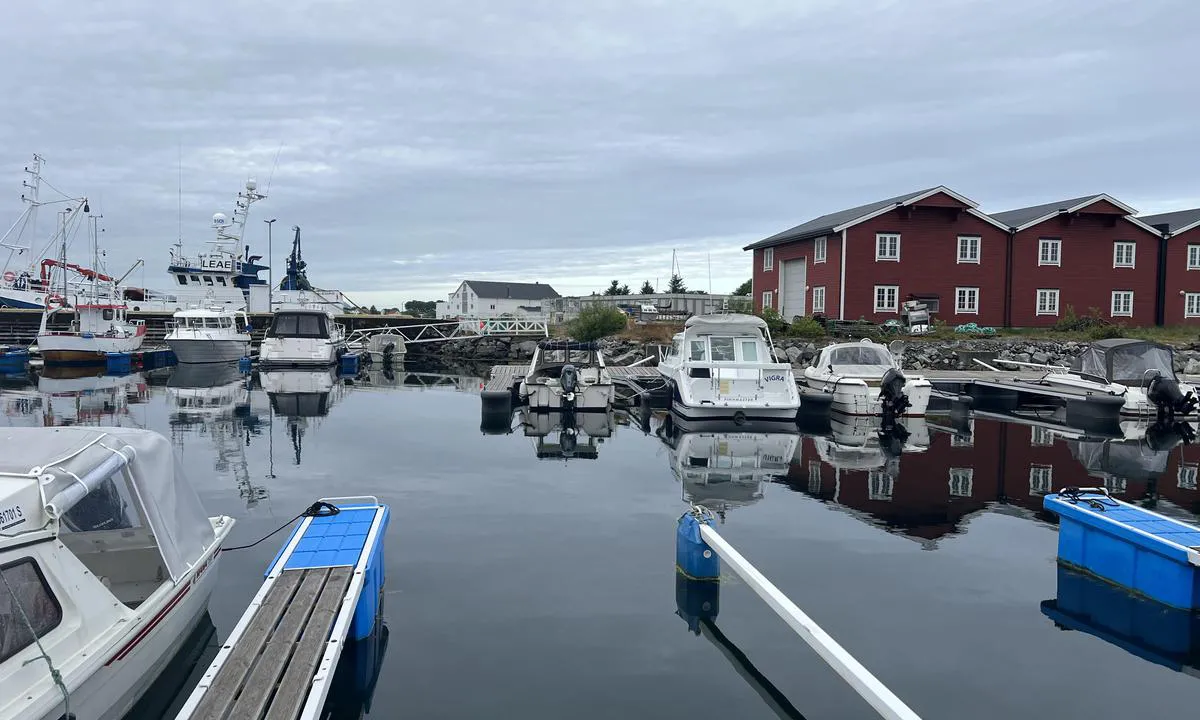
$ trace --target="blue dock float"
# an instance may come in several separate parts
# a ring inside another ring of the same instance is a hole
[[[1058,553],[1059,562],[1082,570],[1169,606],[1190,611],[1200,609],[1200,529],[1189,524],[1113,498],[1102,488],[1073,488],[1045,496],[1042,507],[1060,518]]]
[[[24,371],[29,360],[29,353],[26,349],[21,349],[4,346],[0,346],[0,373],[18,373]]]
[[[340,356],[339,369],[340,374],[344,376],[358,376],[361,358],[358,353],[347,353]]]
[[[177,720],[221,720],[228,718],[287,720],[315,720],[321,716],[345,644],[371,638],[379,614],[385,577],[383,539],[389,520],[389,508],[373,497],[323,498],[294,530],[268,568],[262,585],[177,716]]]
[[[105,370],[106,374],[118,375],[131,373],[133,369],[133,353],[120,353],[110,352],[105,354]]]
[[[1059,627],[1092,635],[1143,659],[1185,674],[1200,678],[1200,615],[1170,607],[1149,599],[1135,595],[1110,583],[1059,565],[1056,599],[1041,602],[1041,611]]]

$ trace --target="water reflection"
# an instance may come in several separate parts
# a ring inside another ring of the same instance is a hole
[[[600,445],[614,433],[614,412],[537,412],[523,406],[515,413],[524,436],[532,439],[535,455],[539,459],[597,459]]]
[[[689,504],[702,505],[716,513],[723,522],[729,510],[758,502],[763,496],[762,484],[766,481],[786,475],[800,439],[798,432],[751,432],[729,423],[719,426],[706,425],[703,430],[681,423],[672,415],[665,415],[655,432],[667,447],[671,470],[681,486],[682,499]]]
[[[260,439],[267,424],[268,409],[260,396],[256,403],[250,389],[250,379],[240,371],[237,364],[218,364],[179,365],[170,373],[165,391],[170,409],[169,421],[172,441],[181,452],[185,448],[189,437],[196,436],[207,437],[214,450],[213,470],[233,475],[240,496],[251,509],[269,496],[269,490],[251,480],[246,453],[254,437]]]
[[[322,371],[285,370],[258,373],[259,383],[266,392],[274,415],[286,418],[288,435],[293,447],[295,465],[301,465],[303,440],[308,430],[319,427],[322,418],[326,417],[332,408],[343,399],[348,386],[339,379],[336,368]]]
[[[150,394],[144,375],[139,373],[116,376],[97,375],[95,369],[55,368],[59,372],[9,379],[5,384],[0,402],[3,408],[4,424],[14,427],[50,427],[76,425],[141,426],[143,422],[132,414],[133,407],[148,402]]]

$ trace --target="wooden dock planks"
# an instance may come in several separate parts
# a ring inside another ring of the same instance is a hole
[[[353,574],[352,567],[335,567],[285,571],[278,577],[227,660],[221,667],[193,715],[196,720],[259,720],[265,716],[274,720],[294,720],[299,714]]]

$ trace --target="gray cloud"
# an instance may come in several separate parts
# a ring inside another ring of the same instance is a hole
[[[256,206],[248,238],[265,251],[265,217],[302,226],[313,281],[379,304],[440,295],[465,276],[541,281],[584,293],[617,278],[632,285],[667,276],[674,248],[690,284],[706,288],[711,257],[714,291],[727,291],[750,274],[740,245],[824,212],[929,185],[947,184],[995,210],[1092,192],[1108,192],[1147,212],[1200,204],[1200,183],[1188,162],[1200,149],[1193,119],[1199,106],[1191,30],[1200,18],[1195,1],[871,0],[856,3],[816,0],[534,2],[463,0],[436,3],[269,0],[180,5],[124,0],[94,5],[45,0],[0,10],[0,61],[6,112],[0,119],[0,221],[19,212],[19,170],[34,150],[48,157],[47,179],[70,193],[88,194],[103,213],[112,266],[148,258],[147,284],[160,284],[168,245],[178,235],[178,166],[182,160],[184,242],[207,240],[210,213],[232,210],[232,196],[250,174],[271,185],[269,199]],[[275,246],[278,268],[289,232]]]

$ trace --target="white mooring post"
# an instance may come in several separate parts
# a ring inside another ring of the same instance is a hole
[[[712,552],[725,561],[805,642],[886,720],[920,720],[919,716],[788,598],[716,531],[711,524],[711,513],[702,508],[695,508],[680,519],[680,527],[677,533],[677,563],[679,570],[692,577],[714,579],[719,573],[712,561]]]

